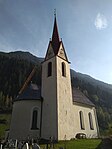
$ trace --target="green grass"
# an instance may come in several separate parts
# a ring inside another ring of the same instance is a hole
[[[0,138],[4,138],[5,136],[5,130],[8,129],[9,129],[10,124],[11,114],[0,114],[0,120],[6,120],[6,123],[5,124],[1,124],[0,122]]]
[[[54,145],[55,149],[59,149],[61,147],[68,149],[96,149],[101,142],[101,139],[81,139],[77,140],[65,141],[60,141],[56,144]],[[5,137],[5,130],[8,129],[9,129],[10,124],[11,114],[0,114],[0,120],[4,120],[4,119],[6,120],[6,124],[0,124],[0,137],[1,139]],[[43,145],[40,147],[45,148],[45,146]]]
[[[64,142],[66,141],[61,141],[58,143],[54,145],[54,147],[55,149],[59,149],[61,147],[68,149],[96,149],[101,142],[101,139],[79,139],[81,140],[76,140],[68,141]]]

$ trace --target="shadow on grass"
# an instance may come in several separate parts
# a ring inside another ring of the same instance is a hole
[[[112,140],[109,138],[104,138],[106,139],[102,139],[102,141],[98,146],[96,149],[112,149]]]

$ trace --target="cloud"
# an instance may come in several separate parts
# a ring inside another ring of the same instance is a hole
[[[95,20],[94,24],[96,27],[96,29],[101,30],[107,28],[108,24],[107,20],[105,16],[99,13],[98,13]]]

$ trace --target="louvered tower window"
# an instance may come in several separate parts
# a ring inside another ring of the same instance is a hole
[[[52,75],[52,62],[49,62],[48,65],[48,77]]]
[[[66,77],[66,66],[64,62],[62,62],[62,76]]]

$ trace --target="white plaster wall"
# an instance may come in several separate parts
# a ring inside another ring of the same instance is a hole
[[[56,58],[54,57],[49,60],[48,60],[43,63],[42,64],[42,92],[43,102],[43,106],[42,123],[42,137],[46,139],[49,139],[49,137],[55,137],[53,138],[57,139],[57,126],[58,128],[57,123],[57,90],[56,85],[57,81],[56,78],[57,80],[56,73]],[[48,77],[47,75],[48,69],[48,63],[51,62],[52,62],[52,76]]]
[[[95,113],[95,108],[93,107],[80,104],[73,104],[71,87],[70,68],[68,62],[67,62],[62,59],[58,57],[57,58],[57,100],[58,106],[57,104],[58,112],[58,140],[62,140],[66,139],[68,140],[75,137],[77,133],[85,133],[88,138],[96,138],[98,135],[98,128],[97,121]],[[84,116],[85,128],[85,130],[81,130],[80,126],[79,111],[82,111]],[[93,120],[94,130],[91,130],[90,128],[88,114],[90,112],[91,112]],[[63,61],[66,65],[66,77],[63,77],[62,74],[62,69],[61,65]]]
[[[86,134],[87,138],[97,138],[98,136],[98,128],[96,120],[94,110],[96,109],[93,107],[84,106],[80,104],[74,104],[73,106],[74,120],[73,118],[74,122],[74,128],[73,133],[74,131],[74,137],[75,137],[77,133],[82,133]],[[80,125],[79,111],[82,111],[83,113],[84,118],[85,130],[81,130]],[[92,115],[94,130],[91,130],[90,127],[88,113],[90,112]]]
[[[42,65],[42,97],[44,98],[43,105],[43,119],[42,124],[43,122],[42,129],[42,137],[47,139],[51,136],[52,136],[56,139],[61,140],[67,139],[68,140],[75,137],[77,133],[84,133],[86,134],[88,138],[95,137],[97,137],[97,128],[95,119],[94,108],[86,106],[84,106],[80,104],[73,104],[72,99],[71,83],[69,63],[61,58],[59,57],[54,57],[49,60],[44,62]],[[84,115],[85,129],[86,130],[81,130],[80,127],[79,111],[82,111]],[[90,130],[88,114],[90,112],[91,112],[93,118],[94,130]],[[49,62],[52,62],[52,76],[48,77],[47,76],[47,67]],[[66,65],[66,77],[62,77],[62,63],[63,61]]]
[[[73,123],[72,102],[72,98],[71,85],[70,70],[69,63],[58,57],[57,58],[57,92],[58,108],[58,140],[62,140],[66,139],[68,140],[72,138],[74,124]],[[62,74],[62,62],[64,62],[66,66],[66,77],[63,77]]]
[[[41,101],[37,100],[20,100],[22,101],[18,101],[14,102],[13,107],[11,122],[9,136],[9,138],[13,139],[24,140],[28,139],[28,137],[32,138],[36,138],[39,137],[39,130],[31,130],[32,116],[32,112],[34,107],[38,108],[38,124],[37,124],[40,129],[40,120],[41,108],[40,110],[41,105]]]

